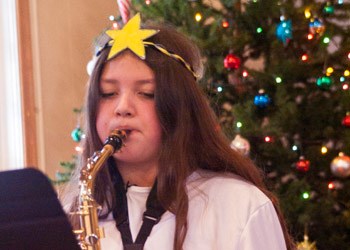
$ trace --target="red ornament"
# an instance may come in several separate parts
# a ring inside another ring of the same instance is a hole
[[[240,58],[231,53],[230,53],[225,57],[224,62],[224,66],[226,69],[230,69],[230,70],[234,69],[238,69],[240,67],[241,63],[241,62]]]
[[[350,112],[347,112],[345,117],[344,117],[342,121],[342,125],[346,127],[350,127]]]
[[[310,161],[305,159],[302,155],[299,159],[299,160],[296,164],[296,169],[299,171],[303,172],[307,172],[309,170],[310,166]]]

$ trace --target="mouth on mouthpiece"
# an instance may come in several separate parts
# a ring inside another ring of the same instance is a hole
[[[131,133],[131,130],[127,129],[116,129],[112,131],[110,135],[113,136],[124,137],[124,138],[129,134]]]

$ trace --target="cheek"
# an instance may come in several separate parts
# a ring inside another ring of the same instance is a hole
[[[150,118],[150,124],[152,128],[153,133],[153,137],[154,137],[156,143],[160,143],[162,138],[162,129],[158,116],[154,110]]]

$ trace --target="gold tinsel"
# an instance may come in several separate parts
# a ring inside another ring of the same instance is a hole
[[[310,243],[309,240],[308,235],[305,234],[304,237],[304,241],[302,242],[297,243],[297,249],[300,250],[317,250],[316,246],[316,242],[314,242]]]

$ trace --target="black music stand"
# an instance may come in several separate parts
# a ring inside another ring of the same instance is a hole
[[[0,172],[0,250],[15,250],[76,250],[80,249],[78,245],[69,222],[60,204],[56,194],[51,184],[46,176],[38,170],[31,168]]]

